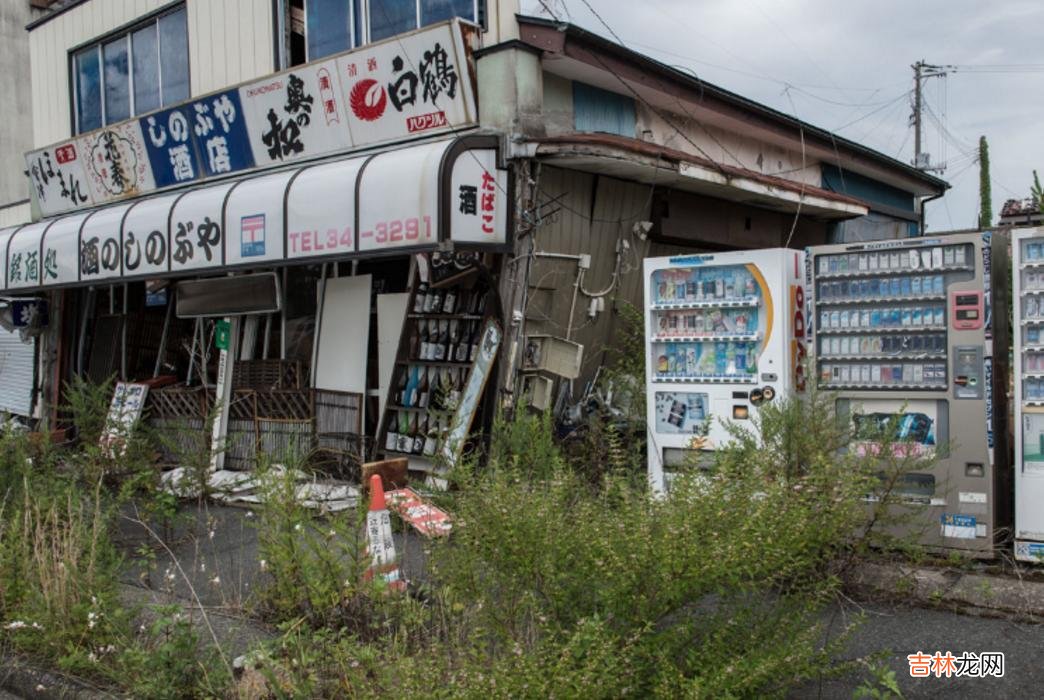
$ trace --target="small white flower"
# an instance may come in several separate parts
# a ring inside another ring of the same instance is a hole
[[[259,562],[259,566],[261,571],[267,571],[268,567],[267,561],[265,559],[261,559]]]
[[[96,597],[92,595],[91,598],[91,604],[96,607],[98,605],[98,601]]]
[[[98,659],[97,655],[96,655],[93,651],[88,654],[88,660],[92,663],[97,663]]]
[[[296,523],[294,526],[294,530],[298,532],[302,531],[302,527],[301,523]]]
[[[33,622],[31,625],[32,629],[39,631],[43,631],[43,626],[36,622]]]
[[[336,536],[336,534],[335,530],[331,529],[330,531],[329,529],[328,535],[331,539],[332,538]]]
[[[215,530],[211,529],[208,533],[208,539],[213,540],[215,536],[216,532]]]
[[[16,630],[21,629],[27,626],[25,622],[20,620],[16,620],[11,622],[4,625],[5,629],[10,630]]]
[[[38,692],[43,693],[41,692],[46,692],[47,688],[42,684],[38,684],[35,689],[37,693]]]
[[[248,511],[245,513],[245,517],[248,518],[252,518],[255,516],[254,515],[253,511]]]
[[[92,629],[96,626],[98,618],[101,617],[96,613],[92,611],[88,613],[87,619],[88,629]]]
[[[205,563],[201,563],[200,566],[200,571],[205,573],[206,569]]]
[[[210,581],[211,584],[216,586],[220,585],[221,581],[219,576],[215,575]]]

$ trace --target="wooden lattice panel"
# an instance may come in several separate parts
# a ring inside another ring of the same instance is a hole
[[[257,400],[256,416],[260,419],[289,420],[306,420],[311,421],[313,417],[311,390],[304,389],[284,390],[262,391],[256,392]]]
[[[361,409],[363,398],[361,393],[339,391],[323,389],[314,389],[313,394],[316,429],[317,434],[352,434],[359,435],[362,431],[362,414]]]
[[[201,387],[188,388],[175,386],[149,390],[146,405],[149,415],[159,418],[201,418],[205,416],[206,410],[205,393]]]
[[[233,367],[233,386],[237,388],[264,390],[289,389],[300,389],[301,367],[300,362],[275,359],[238,360]]]

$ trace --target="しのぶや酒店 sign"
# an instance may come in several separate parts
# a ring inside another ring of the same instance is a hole
[[[26,154],[32,196],[44,217],[137,196],[157,190],[253,169],[457,130],[476,124],[477,117],[466,37],[472,34],[459,20],[452,20],[323,60],[293,68],[244,85],[203,96],[91,132]]]

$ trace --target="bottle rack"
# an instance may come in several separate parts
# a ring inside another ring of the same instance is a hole
[[[1022,332],[1021,355],[1021,391],[1023,406],[1030,407],[1044,406],[1044,297],[1040,296],[1044,293],[1044,240],[1037,238],[1029,238],[1021,242],[1023,253],[1019,267],[1021,282],[1020,318],[1016,320],[1019,327],[1016,332]]]
[[[953,273],[974,272],[974,248],[969,242],[895,250],[886,250],[818,255],[813,262],[817,344],[816,361],[820,386],[829,389],[874,390],[944,391],[948,388],[947,306],[947,287]]]
[[[408,457],[411,470],[432,471],[434,458],[450,424],[478,352],[488,293],[481,284],[468,285],[466,279],[456,284],[417,284],[412,287],[378,440],[378,446],[386,457]]]

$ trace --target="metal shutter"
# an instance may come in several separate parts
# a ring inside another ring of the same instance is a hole
[[[23,343],[18,333],[10,333],[0,328],[0,413],[7,412],[26,417],[30,416],[34,384],[35,356],[35,338],[28,343]]]

